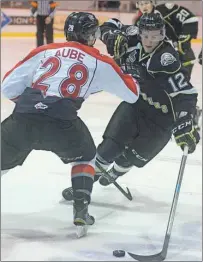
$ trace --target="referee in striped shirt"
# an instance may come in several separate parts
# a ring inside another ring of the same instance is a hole
[[[53,43],[53,31],[54,15],[57,4],[55,1],[41,0],[39,1],[32,1],[31,4],[31,16],[34,17],[36,13],[37,14],[36,19],[37,31],[36,35],[37,39],[37,47],[40,46],[42,46],[44,43],[44,33],[45,35],[47,44],[52,43]]]

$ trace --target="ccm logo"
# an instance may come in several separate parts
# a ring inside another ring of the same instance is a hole
[[[192,120],[190,120],[186,122],[181,124],[174,128],[172,132],[174,133],[177,132],[177,131],[182,129],[188,126],[191,126],[192,124]]]

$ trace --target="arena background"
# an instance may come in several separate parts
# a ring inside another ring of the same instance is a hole
[[[64,38],[63,29],[64,21],[67,16],[70,12],[79,10],[86,11],[91,11],[97,16],[101,23],[112,17],[118,18],[125,24],[131,24],[136,11],[135,6],[136,1],[130,0],[132,1],[100,1],[96,0],[84,1],[86,0],[80,1],[74,0],[76,1],[57,1],[58,5],[55,16],[54,28],[55,30],[53,35],[57,38]],[[2,13],[1,14],[1,25],[7,18],[9,23],[2,27],[1,37],[35,37],[36,27],[30,20],[30,6],[29,1],[2,1],[1,6]],[[195,42],[201,43],[202,39],[202,1],[196,1],[169,1],[172,2],[177,3],[186,7],[199,17],[199,25],[198,38],[192,41]],[[107,8],[107,2],[119,2],[120,6],[116,8]],[[165,1],[158,1],[158,4]]]

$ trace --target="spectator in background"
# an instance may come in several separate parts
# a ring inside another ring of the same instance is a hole
[[[99,1],[99,2],[98,6],[100,10],[102,8],[111,9],[118,9],[120,5],[120,1]]]
[[[57,5],[58,4],[54,1],[40,0],[42,1],[32,1],[31,4],[31,16],[34,17],[36,13],[37,14],[36,19],[37,31],[36,35],[37,39],[37,47],[40,46],[42,46],[44,43],[44,33],[46,37],[46,44],[53,43],[53,27],[55,10]]]

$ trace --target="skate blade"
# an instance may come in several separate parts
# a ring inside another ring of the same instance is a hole
[[[76,232],[77,238],[79,238],[83,237],[87,235],[88,227],[87,225],[82,225],[84,226],[76,226]]]

